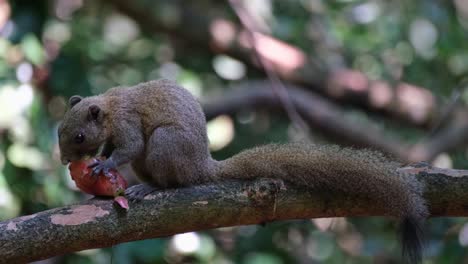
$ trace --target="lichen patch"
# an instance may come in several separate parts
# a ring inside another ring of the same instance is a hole
[[[191,204],[195,205],[206,205],[210,202],[206,201],[196,201]]]
[[[110,214],[110,212],[99,207],[94,205],[82,205],[71,208],[71,209],[69,214],[57,214],[51,215],[51,223],[58,225],[78,225],[94,221],[96,219]]]
[[[157,195],[151,194],[147,195],[142,199],[147,200],[155,200],[157,197]]]
[[[35,218],[37,214],[31,214],[33,215],[28,215],[19,217],[18,220],[21,221],[25,221]]]
[[[37,214],[31,214],[33,215],[28,215],[16,218],[16,219],[10,221],[6,226],[6,230],[11,231],[16,231],[19,229],[17,225],[18,224],[31,219],[37,216],[35,215]]]
[[[6,228],[6,230],[11,231],[17,231],[18,229],[16,223],[14,221],[10,221],[12,222],[9,222]]]
[[[157,192],[155,193],[146,195],[143,199],[146,200],[152,200],[161,199],[163,197],[163,193],[159,192]]]

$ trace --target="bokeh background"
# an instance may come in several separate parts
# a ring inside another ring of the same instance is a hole
[[[250,22],[244,25],[228,1],[73,0],[0,0],[0,221],[76,202],[89,198],[76,190],[65,166],[60,165],[56,129],[65,111],[68,98],[75,94],[86,96],[100,93],[111,87],[132,85],[157,78],[175,79],[202,101],[216,103],[217,97],[229,102],[230,94],[242,94],[257,87],[248,85],[248,80],[259,79],[262,87],[270,90],[270,79],[281,95],[293,83],[320,101],[331,105],[334,115],[310,122],[294,109],[286,113],[251,104],[224,115],[210,117],[208,131],[214,158],[223,159],[249,147],[270,142],[282,142],[304,139],[319,143],[334,143],[379,149],[407,162],[423,157],[442,167],[466,169],[468,165],[464,133],[446,139],[443,132],[468,119],[464,111],[468,95],[464,79],[468,72],[468,2],[463,0],[444,1],[428,0],[407,1],[303,0],[243,0],[241,10]],[[176,235],[172,237],[120,244],[112,248],[88,250],[50,259],[43,263],[269,263],[399,263],[399,245],[395,232],[395,222],[380,218],[334,218],[271,223],[264,226],[247,226]],[[428,221],[425,263],[468,263],[468,225],[464,218],[439,218]],[[438,142],[457,139],[456,148],[440,147],[432,153],[426,147],[434,135],[442,135]],[[290,100],[283,94],[278,108],[288,108]],[[242,28],[246,26],[258,32],[253,36]],[[335,123],[346,124],[341,128],[331,128]]]

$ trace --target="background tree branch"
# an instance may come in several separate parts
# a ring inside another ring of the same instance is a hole
[[[258,46],[263,48],[258,50],[258,55],[268,62],[278,75],[284,80],[307,87],[334,100],[362,107],[368,110],[385,114],[405,121],[417,126],[428,127],[432,126],[434,121],[438,121],[441,114],[438,104],[440,100],[427,89],[414,85],[402,82],[391,83],[384,81],[374,81],[368,78],[364,73],[345,68],[335,69],[328,68],[318,59],[308,55],[299,48],[265,34],[258,33],[256,39]],[[246,34],[235,22],[230,20],[227,15],[217,12],[213,7],[208,14],[203,6],[195,6],[185,2],[183,7],[177,2],[172,3],[175,9],[179,10],[177,21],[166,21],[163,16],[144,8],[138,1],[112,0],[101,0],[111,4],[124,14],[135,20],[144,31],[151,33],[164,33],[190,43],[190,47],[197,47],[216,53],[223,53],[238,59],[257,70],[263,70],[253,54],[252,48],[245,44],[243,38]],[[454,112],[462,111],[465,107],[457,106]],[[222,39],[217,34],[221,30],[224,36],[230,35]]]
[[[291,84],[284,84],[288,91],[288,97],[302,119],[317,132],[321,133],[334,142],[350,146],[376,149],[391,155],[404,162],[432,161],[439,154],[461,148],[468,144],[468,126],[467,115],[459,113],[453,121],[433,135],[415,144],[408,144],[402,140],[386,137],[382,131],[371,126],[359,124],[347,118],[343,109],[328,99],[302,87]],[[255,81],[247,81],[231,86],[223,95],[206,99],[202,104],[208,121],[220,115],[234,115],[241,111],[249,110],[266,109],[273,111],[284,112],[283,104],[273,90],[269,88],[272,84],[267,80],[259,80]]]
[[[433,160],[440,153],[452,151],[457,149],[461,149],[468,144],[468,120],[467,115],[463,115],[463,119],[459,117],[454,119],[447,127],[445,127],[429,138],[425,139],[418,143],[413,145],[408,151],[407,159],[411,161],[418,161],[422,160],[429,161]]]
[[[280,220],[328,217],[381,216],[385,214],[382,208],[372,199],[334,194],[334,200],[319,192],[310,192],[276,180],[268,179],[261,179],[247,182],[229,181],[212,184],[159,191],[147,196],[141,203],[131,203],[128,211],[116,207],[112,200],[92,199],[78,204],[50,210],[5,221],[0,223],[0,263],[19,263],[43,259],[85,249],[105,247],[129,241],[168,236],[179,233],[229,226],[257,224]],[[425,195],[432,216],[468,216],[468,170],[447,170],[429,167],[423,164],[416,165],[398,169],[408,174],[414,174],[426,187]]]
[[[363,126],[346,118],[343,110],[335,104],[329,100],[308,90],[292,84],[285,84],[289,94],[289,99],[301,117],[307,124],[318,132],[323,134],[332,141],[351,146],[376,149],[396,157],[401,160],[408,161],[407,157],[405,153],[406,147],[404,143],[390,138],[384,137],[381,131],[370,126]],[[202,105],[208,120],[223,114],[228,115],[233,115],[241,111],[252,109],[267,109],[273,111],[284,112],[283,104],[273,90],[269,88],[272,84],[268,81],[258,80],[260,81],[250,81],[231,86],[223,95],[207,99]]]

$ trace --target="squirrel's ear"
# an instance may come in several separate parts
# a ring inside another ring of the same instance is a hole
[[[95,105],[90,105],[88,111],[88,120],[97,120],[99,117],[101,112],[101,108],[99,106]]]
[[[71,108],[78,103],[83,99],[81,96],[75,95],[71,97],[70,96],[69,103],[70,108]]]

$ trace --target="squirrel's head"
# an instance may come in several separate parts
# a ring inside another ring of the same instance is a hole
[[[103,101],[98,97],[93,97],[83,98],[79,96],[72,96],[69,100],[69,109],[64,116],[63,120],[58,129],[59,144],[61,160],[64,165],[68,164],[71,161],[82,159],[85,155],[95,155],[108,138],[109,134],[105,120],[106,116]]]

